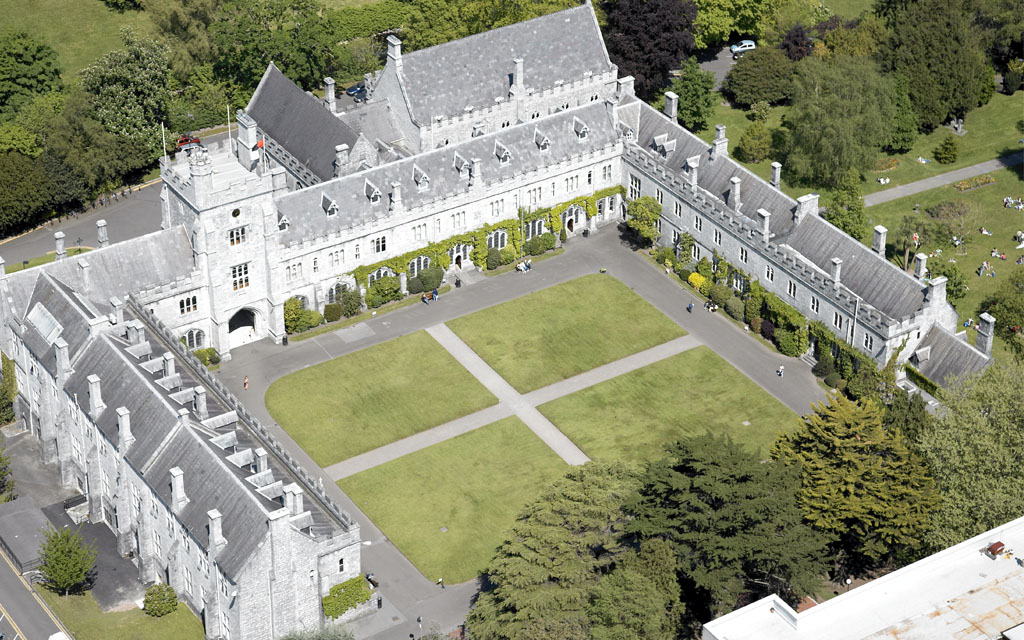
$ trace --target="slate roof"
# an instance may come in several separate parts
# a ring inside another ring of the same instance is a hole
[[[986,367],[990,359],[972,346],[937,325],[933,326],[915,350],[913,362],[918,370],[931,381],[946,387],[958,377],[978,372]],[[928,357],[923,361],[917,360],[923,349],[928,349]]]
[[[411,209],[442,198],[468,192],[469,179],[460,175],[455,164],[457,157],[467,160],[480,159],[482,179],[488,183],[508,179],[513,176],[554,165],[572,156],[615,144],[617,139],[610,116],[604,103],[594,102],[583,106],[443,148],[319,184],[281,196],[276,201],[279,212],[290,222],[287,230],[277,234],[280,242],[286,244],[314,238],[387,216],[392,182],[400,182],[403,207]],[[510,151],[511,160],[503,166],[495,152],[496,140]],[[574,118],[584,121],[590,130],[586,138],[580,139],[573,128]],[[534,140],[535,129],[551,140],[548,151],[542,152]],[[322,206],[325,196],[338,204],[338,214],[328,217]],[[369,184],[380,190],[383,196],[375,205],[365,194]],[[417,169],[428,176],[429,190],[420,191],[416,182]]]
[[[288,78],[271,61],[246,108],[246,113],[255,120],[259,129],[279,144],[290,154],[322,180],[330,180],[334,174],[335,145],[346,144],[352,149],[358,137],[358,133],[333,114],[317,99],[310,96]]]
[[[69,359],[73,360],[89,338],[88,318],[95,317],[95,314],[89,313],[73,301],[73,294],[69,295],[67,291],[46,273],[36,280],[36,285],[27,307],[30,312],[40,305],[60,326],[60,333],[54,337],[53,342],[48,342],[29,317],[25,320],[26,329],[22,337],[28,347],[52,376],[56,374],[56,351],[54,343],[58,337],[68,343]]]
[[[553,88],[557,81],[570,82],[583,79],[587,71],[596,75],[609,71],[611,65],[592,7],[587,3],[580,6],[402,55],[403,70],[401,77],[414,120],[425,124],[437,115],[449,117],[462,114],[467,106],[478,108],[493,106],[497,97],[508,98],[515,57],[524,58],[524,86],[535,91]]]
[[[379,140],[389,145],[394,145],[404,138],[396,123],[389,103],[385,101],[375,101],[362,104],[353,109],[338,115],[339,119],[353,130],[361,133],[371,142]]]

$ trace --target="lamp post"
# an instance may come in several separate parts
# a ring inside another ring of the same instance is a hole
[[[852,583],[852,579],[848,577],[845,579],[846,591],[847,592],[848,592]]]

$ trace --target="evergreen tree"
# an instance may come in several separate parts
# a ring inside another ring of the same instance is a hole
[[[633,517],[626,530],[642,539],[667,539],[676,549],[688,610],[698,617],[721,614],[733,608],[741,594],[752,593],[755,597],[776,591],[792,603],[816,587],[823,572],[824,538],[804,524],[795,496],[800,482],[794,470],[773,462],[762,463],[759,457],[728,439],[707,434],[667,446],[668,457],[647,466],[638,496],[626,505]]]
[[[898,387],[892,395],[892,401],[886,406],[882,421],[883,427],[890,432],[897,430],[904,434],[909,442],[916,445],[921,433],[929,428],[933,417],[927,412],[927,405],[920,394],[911,394]]]
[[[71,590],[84,584],[93,566],[97,552],[93,544],[85,544],[79,532],[66,527],[59,529],[49,528],[45,533],[45,539],[40,548],[40,556],[41,560],[40,571],[50,587],[66,596]]]
[[[661,204],[654,198],[650,196],[643,196],[628,203],[627,212],[628,216],[627,225],[636,235],[639,241],[645,246],[651,246],[660,236],[657,226],[659,221],[662,208]]]
[[[40,42],[25,32],[6,31],[0,34],[0,122],[10,119],[23,105],[31,101],[35,95],[60,89],[60,71],[57,64],[57,53],[49,46]]]
[[[959,144],[955,135],[950,132],[935,150],[933,155],[940,164],[951,164],[957,161],[959,153]]]
[[[712,92],[714,88],[715,80],[713,72],[702,71],[695,57],[689,57],[681,63],[680,76],[672,81],[669,89],[678,95],[677,117],[680,123],[692,131],[699,131],[706,128],[714,112],[714,96]],[[653,106],[662,110],[664,103],[664,95],[662,94]]]
[[[864,208],[864,202],[860,187],[860,173],[855,169],[851,168],[842,175],[836,189],[832,191],[826,204],[825,218],[846,233],[858,240],[863,237],[867,230],[868,223]]]
[[[810,525],[831,537],[838,552],[846,553],[852,565],[890,560],[897,553],[920,546],[929,524],[929,515],[939,501],[923,458],[913,452],[898,428],[888,432],[882,425],[882,412],[872,400],[853,401],[834,393],[828,395],[828,403],[816,403],[813,413],[805,416],[800,430],[780,436],[772,453],[776,461],[800,467],[801,483],[797,501]]]
[[[772,136],[762,120],[756,120],[744,130],[737,145],[737,155],[742,161],[755,163],[760,162],[768,157],[772,149]]]

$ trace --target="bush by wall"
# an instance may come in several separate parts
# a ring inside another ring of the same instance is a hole
[[[347,289],[342,292],[341,300],[342,312],[345,317],[352,317],[359,314],[362,309],[362,301],[360,293],[353,289]]]
[[[424,289],[422,281],[419,276],[414,276],[416,277],[409,278],[407,282],[407,289],[409,294],[418,294],[423,293]]]
[[[733,290],[728,286],[721,284],[715,284],[710,287],[709,294],[710,299],[716,304],[720,306],[725,306],[726,302],[733,297]]]
[[[693,272],[688,276],[687,281],[689,284],[699,291],[704,284],[708,282],[707,278],[699,273]]]
[[[208,348],[198,349],[192,352],[204,366],[209,367],[212,365],[216,365],[220,363],[221,359],[215,348],[210,347]]]
[[[922,374],[915,368],[909,364],[904,366],[904,369],[908,377],[913,383],[926,392],[933,396],[937,396],[939,387],[933,382]]]
[[[339,320],[342,316],[342,305],[339,303],[332,303],[330,304],[326,304],[324,310],[324,321],[330,323]]]
[[[349,610],[370,600],[371,594],[366,581],[361,575],[331,587],[329,594],[322,599],[322,604],[325,616],[332,618],[339,617]]]
[[[444,277],[444,272],[442,268],[433,264],[432,266],[422,271],[419,276],[424,291],[431,291],[436,288],[439,287]]]
[[[489,270],[494,270],[501,266],[502,262],[502,258],[501,251],[495,247],[488,250],[486,261],[486,268]]]
[[[393,276],[377,279],[366,293],[366,302],[367,306],[374,309],[379,307],[388,302],[403,298],[402,297],[398,278]]]
[[[723,305],[726,312],[730,317],[742,322],[744,317],[744,302],[738,297],[733,296],[727,299]]]
[[[177,609],[178,601],[175,591],[170,585],[159,583],[153,585],[146,590],[144,598],[144,610],[146,614],[156,617],[161,617],[171,613]]]

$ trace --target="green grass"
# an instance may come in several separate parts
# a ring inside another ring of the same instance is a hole
[[[3,4],[4,27],[26,31],[57,51],[59,64],[65,83],[75,79],[78,71],[93,63],[106,53],[122,46],[119,33],[122,27],[131,27],[139,33],[150,34],[154,28],[148,15],[141,11],[127,11],[121,14],[109,8],[99,0],[6,0]]]
[[[962,200],[971,203],[976,219],[973,231],[969,235],[966,255],[959,255],[947,238],[924,245],[921,249],[926,255],[937,249],[942,249],[942,257],[932,257],[929,261],[955,259],[967,278],[969,290],[964,298],[954,303],[960,315],[960,326],[969,317],[978,318],[980,303],[1004,282],[1011,270],[1018,268],[1015,261],[1024,251],[1013,249],[1018,243],[1012,239],[1016,231],[1024,228],[1024,212],[1004,208],[1002,201],[1005,196],[1024,197],[1024,180],[1021,176],[1021,166],[989,173],[997,182],[962,194],[949,185],[867,208],[870,226],[881,224],[889,229],[889,244],[893,243],[895,234],[904,216],[913,215],[914,204],[920,204],[920,216],[926,216],[924,210],[942,201]],[[994,261],[996,277],[978,277],[977,270],[984,260]],[[1001,339],[996,338],[994,352],[997,359],[1010,358],[1007,347]],[[890,247],[890,254],[896,264],[902,264],[903,252],[901,248]],[[990,254],[993,247],[1007,254],[1007,262],[991,258]],[[984,236],[977,231],[982,225],[991,231],[994,236]],[[974,343],[977,336],[976,331],[968,330],[969,341]],[[872,238],[864,238],[866,244],[871,244]]]
[[[289,335],[289,340],[295,342],[304,340],[335,331],[368,320],[374,316],[373,311],[367,311],[348,318],[342,318],[332,323],[328,323],[302,333]],[[388,303],[375,310],[378,316],[398,309],[407,307],[418,303],[422,304],[421,297],[415,293],[403,299]],[[438,290],[439,296],[443,296],[452,289],[450,285],[445,285]]]
[[[683,335],[685,331],[643,299],[610,275],[593,274],[447,322],[448,326],[508,382],[521,393],[540,388]]]
[[[847,19],[851,19],[859,17],[863,12],[871,10],[872,4],[871,0],[830,0],[824,4],[831,9],[833,13]]]
[[[51,252],[45,255],[30,259],[27,266],[22,262],[7,264],[6,273],[13,273],[24,269],[54,262],[56,256],[56,252]],[[88,247],[74,247],[66,250],[68,257],[75,256],[89,252],[92,249]]]
[[[282,377],[271,385],[265,396],[266,407],[272,416],[321,467],[327,466],[495,404],[497,400],[441,346],[423,330]]]
[[[524,258],[532,261],[531,264],[541,262],[559,255],[565,252],[563,247],[559,247],[538,256],[528,256]],[[491,277],[503,274],[514,270],[520,260],[516,260],[515,262],[502,266],[496,269],[482,271],[483,275]]]
[[[38,592],[76,640],[201,640],[205,637],[202,623],[184,603],[180,603],[174,612],[159,618],[153,617],[136,608],[126,611],[104,613],[96,603],[91,593],[63,597],[44,588]]]
[[[513,416],[337,482],[339,486],[429,580],[456,583],[473,578],[484,569],[523,505],[539,496],[542,489],[568,470],[568,466],[518,419]]]
[[[780,432],[796,427],[800,419],[781,403],[723,360],[707,347],[701,346],[540,406],[539,410],[591,458],[597,460],[622,460],[636,463],[659,457],[664,445],[680,438],[709,431],[715,434],[728,434],[737,442],[764,456]]]

